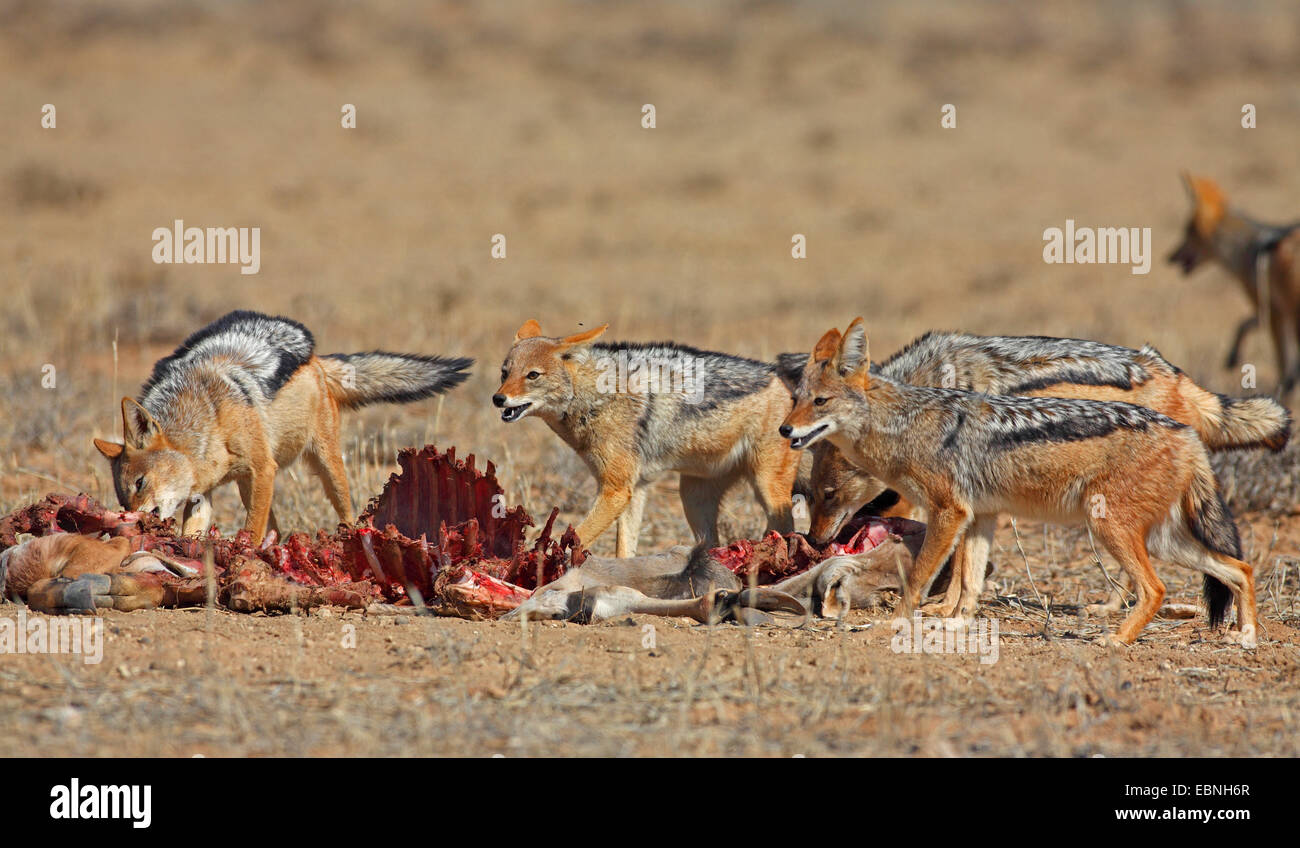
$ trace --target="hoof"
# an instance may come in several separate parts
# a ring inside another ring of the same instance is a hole
[[[63,587],[61,608],[66,613],[94,614],[97,606],[111,606],[111,599],[106,603],[102,602],[110,595],[112,581],[110,576],[105,574],[84,574]]]

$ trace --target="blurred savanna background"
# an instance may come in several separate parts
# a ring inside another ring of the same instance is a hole
[[[152,363],[200,325],[236,307],[288,314],[312,328],[324,353],[379,348],[475,356],[475,377],[443,401],[374,409],[351,419],[349,446],[358,509],[379,485],[397,447],[431,441],[494,460],[514,497],[538,512],[556,503],[576,522],[595,490],[584,468],[539,420],[504,426],[487,403],[515,328],[533,316],[556,335],[609,321],[611,338],[672,340],[758,357],[811,347],[822,331],[864,314],[878,358],[927,328],[1081,336],[1135,346],[1148,341],[1213,389],[1234,391],[1237,376],[1218,367],[1232,330],[1250,305],[1226,273],[1208,269],[1187,280],[1165,262],[1187,213],[1180,169],[1213,176],[1248,210],[1267,221],[1300,217],[1294,172],[1300,123],[1300,11],[1285,4],[691,2],[653,3],[60,2],[0,2],[2,144],[0,389],[6,401],[0,431],[5,508],[57,486],[112,497],[106,467],[89,440],[119,433],[118,397],[137,392]],[[1145,277],[1122,265],[1044,265],[1042,231],[1070,218],[1082,226],[1152,227],[1155,258]],[[261,227],[261,273],[243,276],[235,265],[153,264],[151,231],[179,219],[188,226]],[[280,486],[280,515],[300,514],[299,527],[330,521],[316,483],[299,468]],[[686,531],[669,490],[646,531],[680,538]],[[1266,387],[1273,376],[1266,335],[1255,335],[1245,350]],[[243,520],[232,486],[217,514],[227,528]],[[1258,128],[1241,128],[1241,104],[1257,106]],[[807,237],[807,259],[791,258],[792,235]],[[342,105],[356,105],[357,129],[341,127]],[[956,106],[956,129],[940,128],[943,104]],[[506,259],[491,258],[491,238],[506,236]],[[45,103],[56,106],[56,129],[40,126]],[[642,128],[643,105],[655,105],[655,129]],[[54,365],[55,388],[43,388],[44,365]]]
[[[494,461],[512,502],[577,523],[595,492],[586,468],[539,420],[503,425],[488,401],[516,327],[531,317],[555,336],[609,322],[609,339],[670,340],[761,358],[811,347],[823,331],[863,314],[878,359],[927,329],[1087,337],[1136,347],[1148,341],[1209,389],[1241,394],[1240,375],[1221,366],[1232,332],[1251,307],[1228,273],[1207,267],[1187,279],[1163,260],[1179,241],[1188,206],[1179,171],[1214,177],[1244,210],[1274,223],[1300,218],[1300,8],[1285,2],[883,2],[740,0],[673,2],[237,2],[0,0],[0,512],[52,491],[86,491],[112,503],[112,483],[90,439],[120,435],[118,398],[137,392],[153,363],[201,325],[236,307],[285,314],[308,325],[323,353],[383,349],[475,357],[472,379],[442,400],[370,409],[347,419],[347,461],[358,512],[395,467],[396,449],[431,442]],[[261,273],[245,277],[236,265],[154,265],[151,232],[178,219],[193,227],[261,227]],[[1083,227],[1151,227],[1151,273],[1135,276],[1128,265],[1045,265],[1042,233],[1070,219]],[[333,526],[320,485],[298,466],[278,478],[275,510],[289,530]],[[643,551],[690,539],[672,479],[663,480],[646,511]],[[1025,544],[1032,558],[1065,545],[1083,557],[1078,533],[1035,530]],[[729,506],[724,531],[752,536],[762,524],[747,495]],[[1266,334],[1253,335],[1244,350],[1265,389],[1276,379]],[[222,529],[237,529],[244,517],[232,487],[216,500]],[[1164,569],[1173,597],[1193,601],[1200,577]],[[1065,552],[1052,567],[1102,586],[1091,566]],[[1255,554],[1293,533],[1269,518]],[[1294,568],[1273,620],[1295,608]],[[1257,108],[1257,128],[1242,129],[1243,104]],[[356,129],[341,127],[343,105],[356,105]],[[791,258],[793,235],[806,237],[807,258]],[[56,106],[57,128],[42,128],[43,105]],[[944,104],[956,107],[956,128],[940,127]],[[506,236],[506,258],[491,257],[493,235]],[[654,104],[655,128],[642,127],[643,105]],[[612,552],[612,531],[594,547]]]

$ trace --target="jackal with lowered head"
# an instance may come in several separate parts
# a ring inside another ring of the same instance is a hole
[[[1153,409],[1193,428],[1210,451],[1263,447],[1279,452],[1290,436],[1291,413],[1270,397],[1234,398],[1204,390],[1148,344],[1139,350],[1087,340],[1033,336],[1021,337],[990,337],[948,332],[930,332],[916,339],[877,366],[872,366],[873,372],[902,383],[996,394],[1121,401]],[[865,505],[887,492],[882,482],[853,465],[838,449],[825,439],[814,446],[809,496],[812,504],[809,537],[817,543],[833,538],[843,523]],[[782,370],[788,384],[797,384],[801,368]],[[893,508],[898,514],[908,514],[906,503]]]
[[[950,389],[913,386],[870,371],[866,330],[858,317],[843,335],[833,328],[817,342],[794,391],[794,406],[779,431],[798,450],[828,439],[852,461],[928,511],[927,534],[904,589],[904,604],[916,609],[942,563],[962,540],[953,568],[963,581],[959,611],[967,619],[975,612],[998,514],[1003,512],[1063,524],[1086,524],[1123,568],[1134,584],[1138,600],[1111,641],[1132,643],[1158,611],[1165,589],[1149,563],[1148,552],[1204,573],[1204,593],[1211,626],[1221,625],[1235,597],[1240,644],[1248,648],[1256,644],[1256,610],[1252,568],[1242,560],[1237,529],[1220,495],[1205,447],[1193,429],[1146,407],[1111,401],[1001,396]]]
[[[95,448],[110,461],[115,490],[124,510],[152,510],[167,518],[182,509],[182,531],[187,534],[203,532],[211,521],[210,492],[222,483],[235,482],[247,512],[245,527],[258,544],[270,526],[277,529],[271,505],[276,472],[303,455],[321,480],[341,523],[351,521],[352,512],[340,441],[340,410],[380,402],[407,403],[446,391],[464,381],[471,359],[374,352],[316,356],[313,335],[299,322],[250,311],[234,311],[192,334],[169,356],[157,362],[138,400],[126,396],[121,403],[124,443],[94,439]]]

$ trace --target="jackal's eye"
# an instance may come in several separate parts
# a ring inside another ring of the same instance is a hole
[[[504,383],[508,378],[509,373],[508,370],[503,368],[501,371],[501,381]]]
[[[824,397],[816,397],[814,400],[814,405],[819,406],[823,406],[828,402],[828,398]]]
[[[135,482],[135,493],[140,494],[138,493],[142,492],[145,485],[145,476],[140,476]]]
[[[536,380],[541,376],[539,372],[534,370],[527,373],[526,378],[528,380]]]
[[[823,500],[826,502],[833,502],[836,492],[836,490],[832,488],[824,489],[823,496]]]

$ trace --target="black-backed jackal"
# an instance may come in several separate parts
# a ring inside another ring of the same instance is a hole
[[[912,386],[870,372],[867,336],[860,317],[843,334],[829,330],[813,349],[794,394],[794,406],[779,430],[797,450],[827,439],[855,462],[928,511],[929,521],[925,541],[905,584],[904,604],[916,609],[941,565],[961,539],[953,574],[961,574],[960,615],[970,618],[975,612],[998,514],[1003,512],[1063,524],[1085,523],[1130,576],[1138,600],[1111,641],[1132,643],[1159,609],[1165,589],[1149,563],[1147,552],[1202,572],[1210,625],[1220,625],[1235,597],[1240,643],[1252,648],[1256,641],[1255,593],[1251,566],[1242,561],[1236,528],[1218,490],[1205,447],[1193,429],[1150,409],[1121,402],[999,396],[949,389]]]
[[[1278,392],[1285,397],[1300,378],[1300,254],[1300,222],[1279,226],[1260,223],[1230,207],[1225,194],[1214,181],[1184,173],[1183,178],[1192,206],[1182,242],[1169,256],[1169,262],[1180,266],[1184,274],[1189,274],[1207,260],[1215,261],[1239,280],[1254,309],[1254,314],[1239,323],[1226,358],[1225,367],[1232,369],[1239,365],[1241,345],[1247,333],[1265,323],[1271,334],[1278,371]]]
[[[316,356],[312,334],[299,322],[249,311],[235,311],[194,333],[171,355],[157,362],[139,400],[121,399],[125,444],[96,439],[93,444],[110,461],[116,493],[123,509],[156,511],[167,518],[183,507],[182,529],[187,535],[205,530],[210,520],[209,493],[220,484],[235,481],[247,513],[245,527],[259,543],[269,526],[276,527],[271,500],[277,471],[303,454],[321,480],[341,523],[353,519],[339,438],[340,410],[380,402],[407,403],[446,391],[463,381],[472,359],[431,357],[381,352]]]
[[[668,343],[596,343],[606,326],[564,338],[544,337],[536,320],[521,325],[502,366],[502,384],[492,400],[508,423],[536,414],[579,455],[598,481],[597,500],[575,531],[587,546],[617,521],[617,556],[633,556],[649,484],[667,472],[680,472],[680,498],[696,541],[716,543],[719,506],[728,489],[747,481],[766,514],[768,530],[792,531],[791,492],[799,457],[775,431],[790,407],[789,393],[777,377],[774,364]]]
[[[1120,401],[1148,407],[1195,429],[1210,451],[1256,447],[1282,450],[1290,436],[1290,412],[1270,398],[1232,398],[1204,390],[1150,346],[1138,350],[1086,340],[1045,337],[988,337],[957,333],[932,332],[919,337],[872,370],[889,379],[910,384],[996,394]],[[853,465],[830,442],[823,440],[814,446],[810,488],[811,512],[810,538],[819,543],[833,537],[843,523],[885,490],[885,484]],[[784,376],[797,381],[798,372]]]

